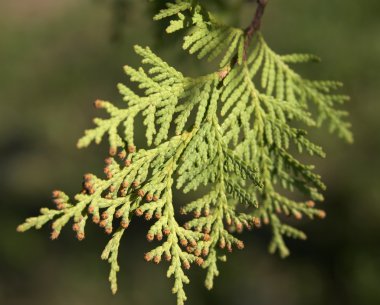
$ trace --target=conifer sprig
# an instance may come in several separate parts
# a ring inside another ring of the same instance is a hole
[[[329,122],[330,129],[349,142],[353,140],[348,123],[343,120],[347,114],[334,106],[343,103],[348,97],[332,92],[341,86],[339,82],[306,80],[290,68],[290,64],[319,60],[316,56],[304,54],[279,55],[269,48],[259,30],[266,1],[258,0],[258,11],[248,30],[237,29],[221,23],[197,1],[177,0],[156,15],[154,19],[170,18],[167,33],[186,29],[183,48],[201,59],[218,60],[218,70],[210,74],[193,78],[187,77],[165,62],[147,47],[135,46],[135,52],[142,57],[142,67],[135,69],[126,65],[124,70],[131,82],[137,83],[138,91],[119,83],[118,88],[126,105],[120,108],[109,102],[98,100],[94,105],[110,114],[108,119],[94,119],[95,128],[87,130],[78,143],[78,147],[87,147],[91,142],[99,143],[107,134],[110,147],[103,178],[90,174],[84,175],[83,189],[72,200],[62,191],[53,191],[53,198],[56,208],[41,208],[41,215],[29,218],[17,228],[21,232],[34,227],[38,229],[48,222],[53,221],[51,238],[56,239],[65,225],[71,220],[78,240],[85,238],[85,226],[89,217],[109,234],[114,232],[101,257],[112,265],[109,278],[113,293],[117,291],[118,253],[123,234],[135,217],[142,216],[152,223],[146,235],[148,241],[157,240],[162,243],[145,254],[145,260],[159,263],[164,259],[170,262],[166,276],[174,278],[173,293],[177,294],[177,304],[182,305],[186,299],[184,284],[190,283],[185,271],[194,263],[207,270],[205,284],[209,290],[213,287],[215,277],[219,275],[218,261],[226,261],[225,250],[244,249],[244,243],[238,237],[239,232],[259,228],[262,223],[271,227],[273,237],[269,247],[270,252],[278,251],[282,258],[290,254],[283,236],[306,240],[306,235],[301,231],[284,223],[283,214],[300,220],[303,216],[325,218],[325,212],[315,208],[315,202],[324,200],[321,193],[325,188],[320,176],[313,172],[314,166],[304,164],[296,158],[302,153],[324,157],[322,148],[308,139],[306,131],[294,125],[312,128],[318,127],[325,120]],[[185,223],[178,217],[173,192],[174,186],[186,193],[204,188],[203,195],[181,207],[181,213],[187,215]],[[134,138],[135,120],[143,116],[148,149],[136,148]],[[285,194],[284,190],[304,194],[305,201],[297,201]],[[318,110],[315,116],[310,110],[310,104],[314,104]]]

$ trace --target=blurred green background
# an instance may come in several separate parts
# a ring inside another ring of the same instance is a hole
[[[130,0],[62,0],[58,1],[36,0],[0,0],[0,191],[1,195],[0,266],[0,305],[51,305],[94,305],[101,304],[120,305],[175,304],[175,297],[170,294],[172,282],[165,279],[166,264],[155,265],[144,263],[143,254],[150,246],[145,239],[146,224],[138,220],[125,237],[120,254],[119,294],[112,297],[108,285],[108,264],[100,260],[100,254],[107,240],[99,228],[89,224],[86,240],[79,243],[69,228],[54,243],[48,239],[49,228],[18,235],[14,229],[25,217],[37,214],[40,206],[50,205],[50,190],[59,188],[72,195],[80,189],[82,174],[89,171],[101,172],[106,149],[105,145],[80,151],[75,148],[76,139],[92,124],[90,119],[97,114],[91,104],[97,97],[120,102],[115,86],[118,81],[126,82],[122,69],[123,64],[137,65],[137,58],[132,51],[132,44],[150,45],[169,62],[189,74],[199,73],[209,67],[185,56],[176,37],[168,39],[151,19],[154,7],[146,1]],[[356,144],[349,146],[323,131],[313,133],[314,139],[325,147],[329,158],[315,161],[328,187],[324,204],[328,217],[325,221],[304,222],[300,225],[310,237],[306,242],[288,241],[293,255],[284,260],[267,254],[268,231],[264,230],[244,235],[246,250],[232,253],[227,264],[221,265],[221,275],[216,281],[214,291],[208,292],[203,286],[203,273],[195,267],[190,273],[193,282],[187,288],[189,305],[219,304],[294,305],[380,304],[380,115],[380,0],[298,0],[274,1],[270,2],[264,18],[263,31],[269,44],[278,52],[314,52],[324,59],[322,64],[303,67],[302,71],[309,77],[341,80],[346,84],[344,89],[353,99],[345,106],[350,110]],[[220,0],[212,2],[226,14],[232,15],[244,25],[255,11],[252,2]]]

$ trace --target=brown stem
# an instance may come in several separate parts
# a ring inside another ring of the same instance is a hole
[[[250,24],[245,30],[244,52],[244,54],[243,59],[246,60],[247,54],[248,49],[254,35],[260,28],[261,26],[261,22],[268,0],[257,0],[257,7],[254,18],[253,19]]]

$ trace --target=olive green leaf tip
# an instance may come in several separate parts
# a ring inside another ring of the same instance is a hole
[[[264,225],[269,226],[273,235],[268,250],[285,258],[290,253],[283,237],[306,239],[305,233],[287,224],[284,215],[299,220],[303,218],[325,218],[326,212],[316,208],[316,202],[324,201],[321,193],[325,188],[320,176],[313,172],[314,167],[298,160],[300,153],[324,158],[325,154],[320,146],[311,141],[303,128],[316,128],[326,121],[330,130],[348,142],[353,141],[349,123],[345,121],[347,113],[335,108],[347,100],[346,96],[334,93],[342,84],[334,81],[317,81],[305,79],[289,65],[319,60],[314,55],[304,54],[278,55],[269,46],[258,31],[248,46],[245,31],[218,22],[198,1],[178,0],[170,3],[153,18],[157,20],[169,18],[167,33],[185,30],[183,48],[200,59],[218,61],[218,66],[213,73],[197,77],[187,77],[155,54],[149,47],[134,46],[135,51],[143,60],[139,69],[124,65],[124,70],[131,82],[137,84],[138,90],[123,84],[116,85],[123,99],[122,109],[107,101],[96,100],[94,106],[108,113],[108,118],[94,118],[95,127],[87,130],[76,146],[81,148],[108,138],[110,155],[105,161],[104,176],[84,175],[82,189],[72,200],[62,191],[53,191],[54,208],[42,208],[40,216],[28,218],[16,231],[23,232],[33,227],[38,229],[52,220],[52,239],[56,239],[65,225],[72,220],[72,228],[78,240],[85,239],[85,227],[90,219],[111,236],[100,258],[110,263],[109,279],[113,294],[117,291],[118,254],[122,236],[137,217],[143,217],[152,223],[146,235],[148,243],[156,239],[153,248],[144,255],[145,260],[157,264],[165,260],[168,264],[167,276],[175,281],[172,292],[177,295],[177,304],[184,304],[186,297],[184,286],[190,281],[185,272],[193,265],[201,266],[206,272],[205,286],[209,289],[213,287],[215,277],[219,276],[219,264],[226,261],[227,254],[235,249],[244,249],[244,243],[238,238],[241,231],[257,231]],[[181,214],[187,215],[185,220],[177,216],[173,188],[181,189],[185,194],[203,188],[202,195],[181,207]],[[135,144],[135,120],[142,120],[148,149],[139,149]],[[292,200],[291,192],[303,194],[305,201]]]

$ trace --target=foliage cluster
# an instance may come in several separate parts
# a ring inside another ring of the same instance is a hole
[[[145,260],[157,263],[164,259],[170,263],[166,276],[175,278],[173,290],[180,305],[186,300],[184,285],[190,282],[185,272],[194,263],[206,270],[205,286],[210,290],[218,273],[218,261],[226,261],[226,252],[245,247],[237,235],[244,230],[255,230],[263,224],[270,226],[272,234],[269,250],[286,257],[289,251],[284,241],[284,236],[302,239],[307,238],[303,232],[285,223],[284,215],[300,220],[303,216],[325,218],[325,211],[315,208],[315,202],[324,200],[321,192],[325,187],[319,175],[313,172],[313,166],[304,164],[299,159],[300,153],[325,157],[322,148],[308,139],[306,131],[298,126],[319,127],[326,120],[331,131],[347,141],[352,142],[349,123],[345,122],[346,112],[336,109],[348,97],[332,92],[341,86],[340,82],[307,80],[293,70],[289,65],[319,60],[317,56],[306,54],[278,55],[268,46],[260,32],[257,13],[251,27],[244,30],[221,23],[197,1],[179,0],[169,3],[153,19],[170,19],[166,32],[184,31],[183,49],[199,58],[218,62],[218,71],[194,78],[187,77],[164,61],[147,47],[135,46],[135,52],[142,57],[142,67],[135,69],[125,65],[125,72],[138,89],[134,90],[123,84],[117,85],[126,105],[120,109],[108,101],[96,100],[95,106],[106,111],[110,118],[95,118],[95,128],[87,130],[78,143],[79,148],[88,147],[92,142],[99,143],[107,135],[110,147],[103,178],[90,174],[84,175],[83,190],[75,196],[73,202],[63,191],[53,191],[53,198],[56,208],[42,208],[40,216],[29,218],[17,228],[21,232],[34,227],[38,229],[53,219],[51,238],[56,239],[65,225],[71,220],[78,240],[85,238],[85,226],[89,218],[112,235],[102,254],[102,258],[111,264],[110,279],[112,292],[117,291],[118,249],[124,232],[137,216],[143,216],[152,223],[147,235],[148,241],[159,240],[160,244],[145,254]],[[188,216],[178,217],[173,197],[173,187],[187,193],[201,189],[202,196],[181,207],[180,212]],[[137,149],[134,140],[135,122],[142,119],[146,129],[147,149]],[[303,193],[305,200],[299,201],[292,199],[291,192]],[[258,7],[265,8],[265,1],[259,0]]]

